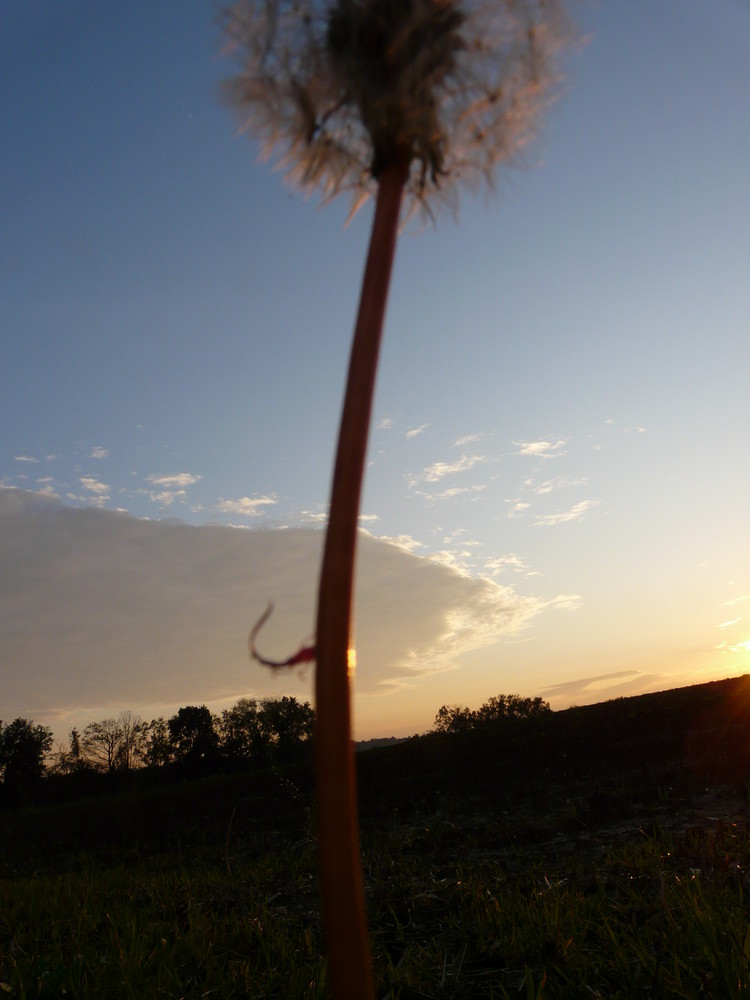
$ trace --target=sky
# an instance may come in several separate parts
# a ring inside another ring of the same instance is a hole
[[[499,692],[545,697],[555,709],[750,672],[750,228],[749,1],[745,0],[600,0],[571,8],[583,42],[565,59],[566,86],[520,168],[498,172],[495,193],[463,196],[457,221],[449,214],[400,236],[389,303],[362,506],[356,603],[355,738],[424,733],[443,704],[478,706]],[[285,658],[310,636],[338,417],[371,214],[366,205],[347,226],[347,199],[323,206],[296,193],[260,156],[219,98],[220,82],[231,74],[212,4],[165,0],[117,5],[91,0],[1,0],[0,19],[0,716],[50,725],[57,735],[130,708],[147,720],[195,703],[219,712],[242,697],[313,697],[311,669],[274,674],[248,660],[247,632],[272,598],[276,610],[258,640],[264,655]]]

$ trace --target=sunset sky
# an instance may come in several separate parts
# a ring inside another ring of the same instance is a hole
[[[499,692],[545,697],[557,708],[750,672],[750,4],[749,0],[582,2],[571,9],[585,42],[566,60],[567,84],[522,169],[498,173],[496,195],[463,197],[459,217],[402,234],[395,263],[364,494],[356,616],[356,738],[425,732],[442,704],[477,706]],[[269,657],[292,654],[313,628],[316,578],[348,351],[371,215],[367,206],[346,227],[347,199],[322,207],[284,186],[218,100],[219,82],[230,73],[211,4],[168,0],[113,5],[96,0],[3,0],[0,17],[0,717],[49,724],[57,735],[128,708],[149,719],[195,703],[219,711],[244,696],[312,698],[312,671],[274,675],[248,661],[246,634],[271,598],[277,607],[259,642]]]

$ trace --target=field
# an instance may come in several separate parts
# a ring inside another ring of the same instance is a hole
[[[750,996],[749,838],[746,777],[750,776],[750,680],[744,678],[562,712],[467,737],[428,735],[359,755],[363,857],[378,996],[399,998],[645,998]],[[163,787],[141,781],[108,796],[5,813],[0,816],[0,991],[11,997],[201,998],[326,996],[325,966],[318,915],[311,770],[304,765],[271,771],[221,776]]]

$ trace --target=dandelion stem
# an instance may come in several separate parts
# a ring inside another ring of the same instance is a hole
[[[359,841],[356,777],[351,729],[350,684],[348,658],[358,516],[379,350],[398,229],[400,206],[407,175],[407,168],[394,164],[383,171],[379,179],[375,210],[351,352],[332,483],[330,510],[319,585],[316,635],[317,653],[316,686],[316,760],[321,906],[332,994],[335,1000],[374,1000],[375,995],[368,936]]]

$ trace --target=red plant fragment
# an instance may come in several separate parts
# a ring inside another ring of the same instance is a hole
[[[274,669],[285,668],[290,668],[302,663],[310,662],[316,660],[316,643],[302,645],[298,651],[286,659],[281,661],[273,660],[264,657],[258,652],[255,643],[258,633],[270,616],[274,607],[273,602],[269,602],[268,606],[251,630],[248,641],[248,647],[251,658],[263,665]]]

